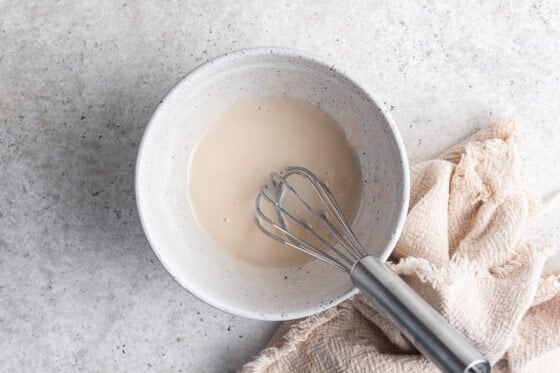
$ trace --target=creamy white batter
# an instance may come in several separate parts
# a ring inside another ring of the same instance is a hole
[[[259,231],[254,222],[254,202],[259,187],[268,181],[270,172],[279,170],[287,166],[301,166],[309,169],[327,183],[349,221],[352,222],[358,210],[361,198],[361,175],[359,161],[341,129],[333,119],[315,107],[298,100],[271,97],[254,99],[237,105],[221,114],[200,141],[193,152],[189,167],[188,192],[194,215],[202,229],[218,246],[230,251],[239,257],[257,264],[272,266],[287,266],[300,264],[308,260],[308,256],[269,238]]]

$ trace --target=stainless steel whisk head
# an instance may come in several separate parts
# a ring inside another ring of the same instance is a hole
[[[268,236],[287,245],[297,249],[335,266],[349,273],[356,262],[367,255],[367,253],[354,234],[332,194],[326,185],[322,182],[308,169],[300,167],[287,167],[281,171],[271,173],[270,183],[264,185],[260,188],[256,200],[256,223],[260,230]],[[294,178],[299,178],[306,182],[320,199],[320,205],[314,204],[303,198],[300,192],[294,187],[293,182],[299,182]],[[295,201],[298,206],[291,209],[284,205],[287,200]],[[315,226],[320,227],[321,231],[313,228]]]

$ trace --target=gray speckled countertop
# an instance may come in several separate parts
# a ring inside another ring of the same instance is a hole
[[[374,88],[390,109],[400,129],[413,162],[431,157],[490,120],[515,113],[528,134],[524,162],[538,194],[547,197],[557,191],[560,184],[560,12],[554,1],[486,2],[475,5],[461,1],[376,2],[198,1],[168,2],[152,1],[0,1],[0,371],[118,371],[219,372],[235,370],[262,347],[277,325],[227,315],[200,302],[176,284],[159,264],[142,233],[134,203],[133,172],[138,143],[151,114],[163,96],[186,72],[211,57],[246,46],[280,46],[304,49],[328,58]]]

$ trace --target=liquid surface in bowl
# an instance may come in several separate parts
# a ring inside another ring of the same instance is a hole
[[[347,140],[343,131],[333,119],[317,108],[302,101],[287,98],[269,97],[249,100],[236,105],[219,115],[194,149],[189,165],[188,188],[189,200],[198,223],[208,236],[219,247],[232,252],[239,257],[259,265],[274,266],[289,266],[301,264],[310,259],[308,255],[286,246],[264,235],[255,224],[255,197],[260,186],[268,182],[270,173],[288,166],[299,166],[308,168],[327,184],[350,223],[354,220],[360,204],[362,191],[360,164],[355,152]]]

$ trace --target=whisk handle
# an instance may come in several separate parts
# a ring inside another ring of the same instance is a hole
[[[405,337],[423,354],[445,372],[490,373],[490,365],[486,358],[473,347],[469,343],[462,334],[452,328],[446,320],[439,314],[398,276],[380,260],[368,255],[355,264],[351,272],[351,279],[354,285],[369,297],[380,311],[395,323]]]

